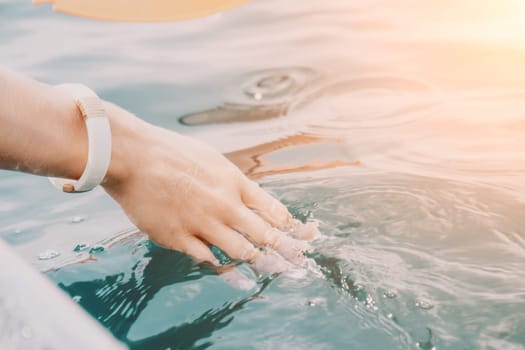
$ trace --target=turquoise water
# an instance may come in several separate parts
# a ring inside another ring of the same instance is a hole
[[[236,267],[246,281],[240,289],[206,265],[197,265],[181,254],[158,248],[133,228],[118,206],[100,190],[78,196],[60,194],[42,178],[7,172],[0,173],[0,235],[121,340],[134,349],[198,348],[427,349],[525,349],[525,235],[523,214],[525,207],[525,83],[524,6],[520,1],[456,1],[453,8],[441,1],[336,1],[321,4],[315,1],[256,1],[228,13],[196,21],[171,24],[115,24],[89,21],[52,13],[49,8],[0,0],[0,62],[49,83],[80,81],[147,120],[202,139],[223,152],[247,174],[284,202],[298,219],[319,221],[322,234],[313,244],[307,263],[275,276],[258,276],[247,264]]]

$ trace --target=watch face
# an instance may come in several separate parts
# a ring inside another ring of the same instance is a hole
[[[33,0],[34,4],[53,3],[53,10],[69,14],[96,19],[114,21],[137,22],[165,22],[190,19],[207,16],[216,13],[221,12],[240,5],[248,0],[140,0],[128,1],[130,0]]]

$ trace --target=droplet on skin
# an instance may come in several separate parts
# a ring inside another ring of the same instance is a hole
[[[55,258],[61,254],[55,250],[49,249],[43,252],[42,252],[38,255],[38,259],[41,260],[49,260]]]

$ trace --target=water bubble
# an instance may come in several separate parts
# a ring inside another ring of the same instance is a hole
[[[431,329],[428,327],[424,328],[426,335],[421,334],[421,337],[423,337],[427,339],[416,342],[416,346],[421,349],[426,350],[436,350],[436,348],[432,342],[433,337],[433,333]],[[416,332],[419,333],[419,332],[420,331]]]
[[[326,306],[326,301],[324,298],[320,297],[314,297],[307,300],[306,305],[311,307],[322,306]]]
[[[73,295],[72,299],[75,303],[79,303],[81,301],[82,297],[78,295],[74,296]]]
[[[83,222],[85,219],[85,217],[80,216],[76,216],[71,219],[71,223],[73,223],[74,224]]]
[[[80,243],[76,245],[73,250],[75,252],[80,252],[85,250],[89,248],[89,245],[84,243]]]
[[[105,249],[106,248],[102,245],[99,244],[94,246],[89,250],[89,253],[93,254],[94,253],[99,253],[104,251]]]
[[[287,113],[290,102],[295,99],[302,91],[307,89],[312,83],[320,78],[320,73],[305,67],[286,67],[254,72],[239,77],[230,86],[224,88],[224,104],[208,110],[181,116],[178,120],[184,125],[200,125],[235,122],[247,122],[258,121],[281,117]]]
[[[366,308],[373,311],[377,311],[378,309],[378,308],[374,299],[371,294],[367,294],[366,296],[365,303]]]
[[[49,260],[55,258],[61,254],[55,250],[49,249],[43,252],[42,252],[38,255],[38,259],[41,260]]]
[[[422,342],[416,342],[416,346],[421,349],[428,350],[437,350],[437,348],[431,344],[430,343]]]
[[[356,283],[354,287],[354,291],[356,292],[360,292],[360,291],[364,290],[364,285],[357,283]]]
[[[294,78],[284,72],[276,71],[268,71],[267,75],[255,76],[256,80],[251,80],[244,86],[242,90],[244,94],[258,101],[263,99],[281,97],[286,95],[296,86],[296,82]]]
[[[397,297],[397,293],[392,290],[388,290],[384,292],[383,295],[384,298],[393,299]]]
[[[429,310],[433,308],[434,306],[433,304],[427,301],[423,300],[417,300],[415,304],[416,306],[417,307],[423,310]]]
[[[392,313],[388,313],[387,316],[387,318],[392,319],[393,319],[394,315]]]

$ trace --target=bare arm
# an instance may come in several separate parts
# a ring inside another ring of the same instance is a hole
[[[315,228],[303,226],[293,219],[284,206],[243,175],[240,170],[220,154],[201,142],[149,124],[117,106],[104,102],[111,127],[113,146],[110,166],[102,186],[122,207],[133,222],[159,244],[191,255],[200,260],[215,261],[208,246],[216,245],[235,259],[254,260],[260,253],[256,246],[270,246],[292,260],[299,253],[300,244],[289,237],[288,232],[305,239],[315,235]],[[84,123],[73,100],[52,87],[24,77],[0,66],[0,168],[27,172],[40,175],[78,179],[83,171],[87,156],[87,137]]]

